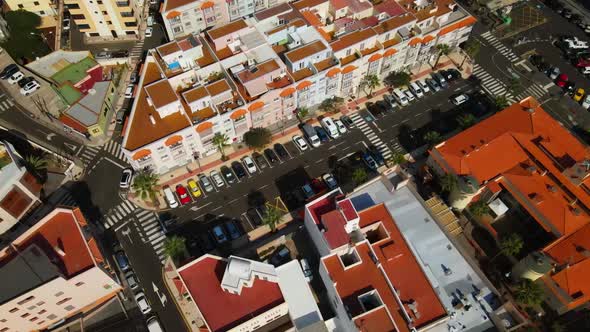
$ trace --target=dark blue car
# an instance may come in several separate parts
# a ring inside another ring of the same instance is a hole
[[[381,166],[385,165],[385,162],[384,158],[382,154],[377,148],[373,146],[372,148],[368,150],[368,151],[373,158],[379,166]]]
[[[321,127],[318,126],[314,127],[321,142],[325,142],[329,141],[329,138],[327,132]]]

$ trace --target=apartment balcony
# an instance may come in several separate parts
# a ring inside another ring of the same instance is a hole
[[[402,38],[400,35],[396,34],[393,38],[386,41],[382,44],[384,49],[386,49],[390,47],[398,44],[402,42]]]
[[[130,7],[130,1],[117,1],[115,2],[117,7]]]
[[[355,51],[354,53],[348,56],[344,57],[340,59],[340,65],[343,66],[353,62],[362,57],[363,56],[359,53]]]
[[[223,114],[233,110],[244,105],[243,101],[242,101],[237,94],[231,99],[223,102],[217,105],[216,106],[217,111],[218,109],[219,114]]]
[[[278,89],[283,88],[293,83],[292,79],[287,75],[284,75],[284,76],[276,78],[272,81],[266,84],[269,89]]]

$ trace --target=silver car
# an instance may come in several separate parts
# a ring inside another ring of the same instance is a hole
[[[200,176],[199,174],[199,180],[201,183],[202,187],[206,192],[210,192],[214,189],[210,181],[209,180],[205,175],[201,174]]]
[[[214,170],[215,171],[211,171],[210,176],[213,181],[218,188],[224,187],[225,183],[222,178],[218,172]]]

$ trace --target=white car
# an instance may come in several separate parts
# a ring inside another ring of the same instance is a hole
[[[466,94],[459,94],[461,95],[452,96],[451,98],[451,102],[455,105],[457,106],[462,104],[466,102],[469,98]]]
[[[132,271],[128,271],[125,275],[125,278],[130,289],[134,290],[138,288],[139,286],[137,278]]]
[[[254,162],[250,156],[247,156],[242,159],[243,163],[247,170],[250,174],[253,174],[257,172],[257,170],[256,166]]]
[[[304,258],[300,260],[300,264],[305,278],[307,282],[311,282],[313,279],[313,274],[309,265],[308,261]]]
[[[10,84],[15,84],[19,81],[25,77],[25,76],[22,72],[18,71],[17,71],[8,78],[9,85]]]
[[[151,308],[143,292],[140,292],[135,295],[135,300],[139,308],[144,315],[146,315],[150,313],[151,312]]]
[[[425,94],[430,92],[430,89],[428,85],[424,80],[417,80],[416,82]]]
[[[148,37],[152,37],[153,32],[153,28],[151,27],[147,27],[149,28],[146,28],[145,32],[145,36],[146,38]]]
[[[62,27],[64,31],[66,31],[70,30],[70,20],[69,18],[65,18],[63,21]]]
[[[335,123],[337,127],[339,132],[342,134],[347,132],[347,128],[346,127],[341,120],[337,119],[333,121]]]
[[[133,97],[134,87],[134,85],[133,84],[129,84],[126,89],[124,94],[126,99],[129,99]]]
[[[589,107],[590,109],[590,95],[585,95],[587,96],[583,99],[582,103],[582,107],[587,110]]]
[[[296,146],[302,151],[304,151],[308,149],[308,146],[304,139],[300,136],[298,135],[296,135],[292,137],[292,139]]]
[[[415,100],[415,96],[413,95],[409,89],[405,89],[404,88],[403,93],[410,102]]]
[[[41,88],[41,86],[36,80],[32,80],[26,84],[20,89],[20,93],[23,95],[27,96],[32,94],[33,93],[37,90]]]
[[[568,48],[573,49],[585,49],[589,48],[588,42],[584,41],[581,40],[576,37],[572,37],[574,38],[566,38],[563,40],[566,44]]]
[[[225,183],[221,176],[218,172],[214,170],[215,171],[211,171],[210,176],[212,180],[218,188],[224,187]]]
[[[120,182],[120,188],[125,189],[130,187],[132,178],[133,176],[133,170],[130,168],[127,168],[123,169]]]
[[[323,175],[322,178],[328,187],[328,188],[332,190],[338,187],[338,185],[332,174],[328,173],[327,173]]]

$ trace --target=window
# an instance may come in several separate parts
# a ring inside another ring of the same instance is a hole
[[[39,11],[40,16],[41,15],[45,15],[45,11]]]
[[[30,306],[26,309],[29,310],[33,310],[37,307],[34,305]]]
[[[72,299],[69,297],[67,297],[57,302],[56,305],[60,305],[69,301],[70,300]]]
[[[82,24],[78,25],[78,28],[81,30],[85,29],[89,29],[91,27],[87,24]]]
[[[125,26],[128,27],[135,27],[137,26],[137,22],[125,22]]]
[[[12,313],[17,312],[19,309],[15,307],[16,308],[13,308],[8,312]]]
[[[34,1],[34,6],[38,6],[41,4],[37,1]]]
[[[103,1],[102,0],[98,0],[97,3],[97,4],[101,5],[99,4],[103,4]]]
[[[41,315],[47,312],[46,311],[45,309],[42,310],[37,313],[40,315]]]
[[[33,322],[39,319],[37,318],[39,317],[33,317],[28,320],[32,322]]]
[[[80,287],[80,286],[84,285],[84,282],[80,281],[81,282],[77,282],[75,285],[76,287]],[[114,92],[114,89],[111,89],[111,92]]]
[[[23,314],[19,317],[24,318],[25,318],[31,315],[29,313],[25,313]]]
[[[54,314],[51,314],[47,316],[47,319],[52,320],[58,317]]]
[[[34,299],[36,297],[32,296],[30,296],[16,303],[19,305],[22,305]]]
[[[78,20],[84,20],[85,18],[86,17],[82,14],[77,14],[70,16],[73,18],[71,19]]]
[[[45,302],[43,301],[41,301],[36,304],[37,306],[41,306],[45,304]]]
[[[350,56],[352,52],[351,48],[350,50],[349,48],[346,52],[346,56]]]
[[[107,11],[102,11],[103,16],[104,15],[107,15]]]
[[[61,296],[65,293],[62,291],[61,291],[57,293],[53,296],[57,297]]]
[[[71,9],[78,9],[81,7],[77,4],[66,4],[66,8]],[[21,6],[20,8],[22,8]]]
[[[22,4],[18,4],[18,8],[21,9],[25,8],[24,7]]]
[[[69,306],[64,307],[65,310],[70,311],[76,308],[72,305],[67,305]]]

